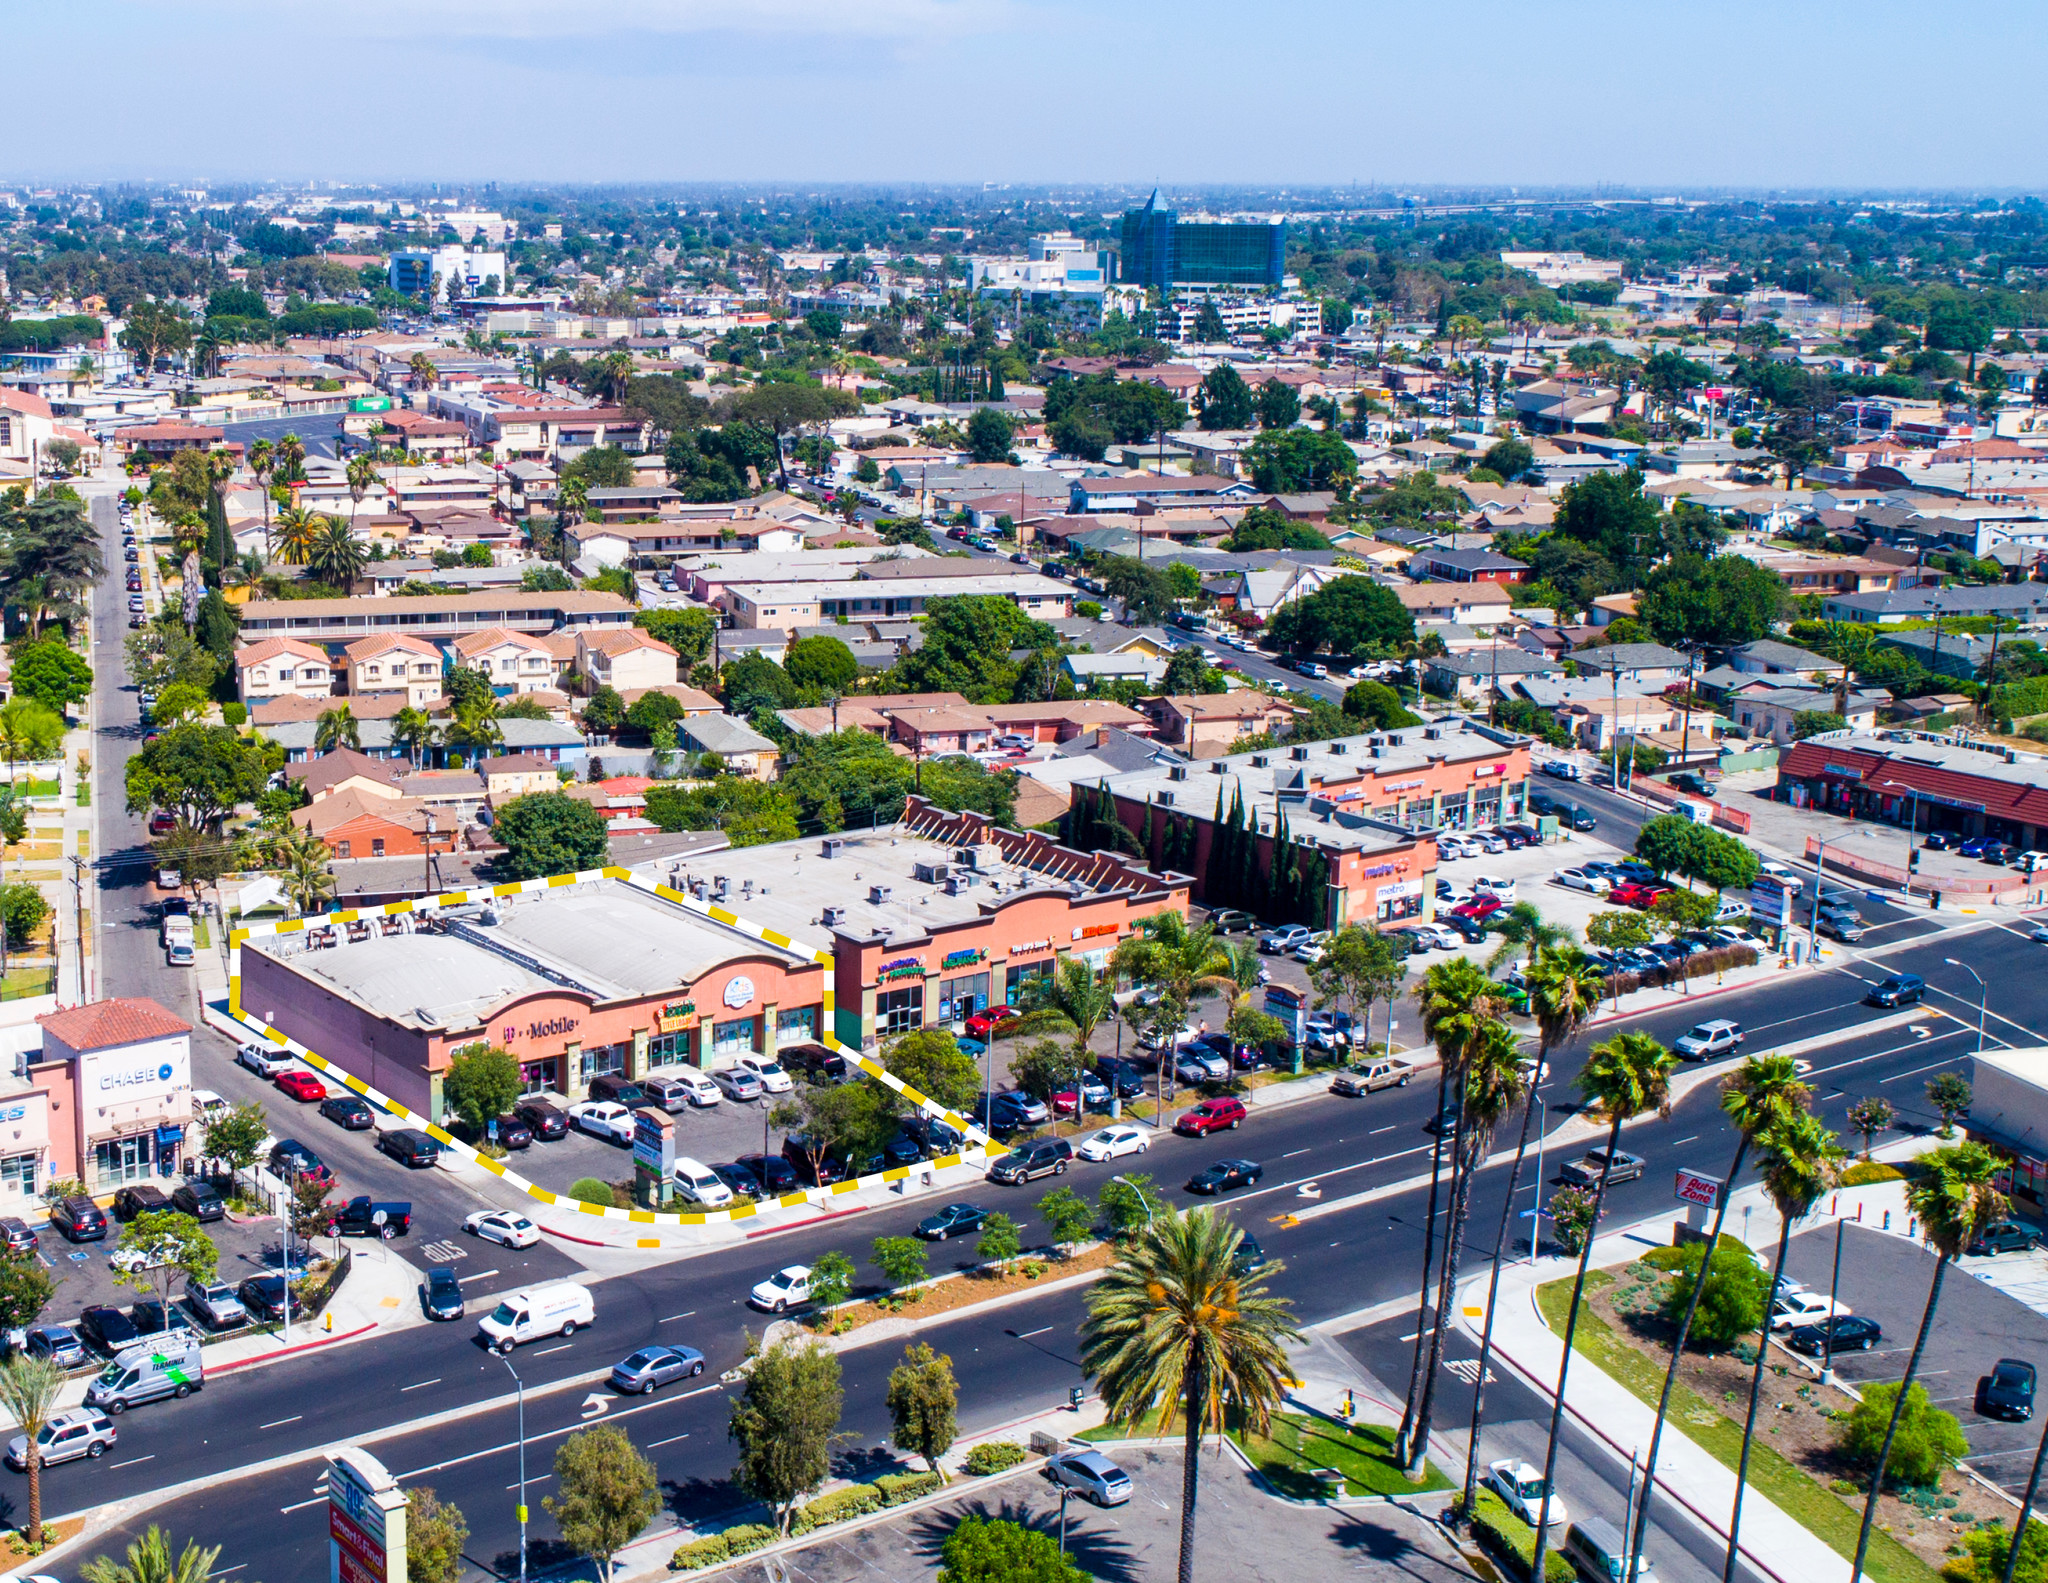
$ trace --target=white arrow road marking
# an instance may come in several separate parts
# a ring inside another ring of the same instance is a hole
[[[585,1397],[580,1418],[586,1420],[602,1415],[610,1404],[610,1398],[597,1392],[592,1392]]]

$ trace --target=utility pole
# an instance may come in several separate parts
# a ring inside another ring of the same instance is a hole
[[[87,963],[87,942],[85,932],[85,911],[83,905],[83,876],[85,860],[74,854],[70,860],[72,864],[77,942],[78,968],[80,1004],[87,1004],[91,999]],[[0,972],[4,972],[4,922],[0,922]]]

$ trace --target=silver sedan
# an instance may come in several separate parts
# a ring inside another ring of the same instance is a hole
[[[760,1098],[763,1092],[762,1080],[753,1072],[743,1067],[736,1066],[712,1072],[712,1080],[726,1096],[736,1101],[745,1101]]]
[[[705,1366],[703,1355],[694,1349],[676,1346],[650,1345],[640,1349],[614,1365],[609,1375],[609,1383],[623,1394],[649,1395],[659,1386],[702,1374]]]

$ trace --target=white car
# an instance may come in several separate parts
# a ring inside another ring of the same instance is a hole
[[[513,1249],[522,1249],[536,1244],[540,1239],[540,1231],[532,1221],[512,1211],[495,1210],[472,1213],[464,1219],[464,1229],[482,1239],[492,1241]]]
[[[713,1079],[698,1068],[685,1066],[665,1070],[662,1074],[665,1080],[682,1088],[690,1105],[699,1108],[708,1108],[718,1105],[723,1095]]]
[[[776,1094],[791,1092],[794,1086],[792,1079],[770,1054],[745,1054],[738,1057],[735,1065],[755,1074],[766,1094]]]
[[[192,1105],[195,1116],[202,1125],[228,1112],[231,1108],[221,1096],[209,1090],[193,1089],[191,1096]]]
[[[1673,1041],[1672,1049],[1683,1059],[1705,1061],[1723,1055],[1733,1054],[1741,1045],[1744,1037],[1739,1023],[1725,1019],[1716,1019],[1700,1023]]]
[[[1432,923],[1421,926],[1414,931],[1415,935],[1429,947],[1436,949],[1453,949],[1463,943],[1463,937],[1446,926]]]
[[[135,1246],[124,1245],[116,1248],[109,1258],[109,1263],[112,1268],[124,1274],[131,1274],[141,1270],[160,1268],[169,1263],[169,1254],[161,1251],[152,1252],[139,1245]]]
[[[1552,882],[1566,887],[1589,892],[1599,896],[1606,896],[1613,889],[1613,882],[1607,876],[1591,873],[1582,868],[1568,867],[1556,871],[1552,877]]]
[[[1457,837],[1448,835],[1437,838],[1440,860],[1461,860],[1477,854],[1478,848]]]
[[[1505,905],[1512,905],[1516,898],[1516,881],[1512,878],[1481,875],[1473,879],[1472,886],[1475,893],[1493,895]]]
[[[1489,855],[1498,855],[1508,850],[1505,838],[1490,830],[1469,832],[1465,838],[1468,846],[1476,847]]]
[[[1093,1162],[1106,1161],[1128,1154],[1142,1154],[1148,1149],[1150,1140],[1144,1129],[1127,1124],[1118,1124],[1101,1129],[1078,1146],[1076,1153],[1080,1159]]]
[[[1800,1290],[1783,1292],[1772,1304],[1771,1327],[1774,1331],[1788,1331],[1799,1326],[1819,1323],[1832,1316],[1849,1316],[1853,1311],[1846,1305],[1813,1291]]]
[[[1290,954],[1298,962],[1313,966],[1322,960],[1333,937],[1331,930],[1321,930],[1313,932],[1308,939],[1296,946]]]
[[[633,1139],[636,1125],[632,1111],[625,1105],[609,1101],[582,1101],[567,1107],[571,1123],[588,1133],[630,1145]]]
[[[1552,1491],[1545,1510],[1544,1497],[1547,1487],[1539,1469],[1525,1462],[1509,1458],[1489,1465],[1487,1484],[1524,1522],[1535,1528],[1540,1515],[1552,1527],[1563,1526],[1570,1516],[1565,1502]]]
[[[808,1302],[810,1295],[811,1269],[806,1266],[792,1264],[752,1288],[749,1298],[750,1304],[770,1312],[781,1313],[791,1306]]]

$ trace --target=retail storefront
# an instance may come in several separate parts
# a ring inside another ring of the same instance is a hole
[[[191,1120],[190,1025],[148,999],[126,999],[94,1003],[38,1018],[43,1030],[42,1059],[29,1064],[26,1080],[42,1098],[48,1147],[43,1164],[48,1176],[76,1176],[97,1196],[128,1185],[175,1176],[184,1168]],[[35,1131],[35,1101],[19,1094],[0,1101],[0,1130]],[[24,1147],[11,1155],[14,1179],[23,1180],[31,1170]]]

